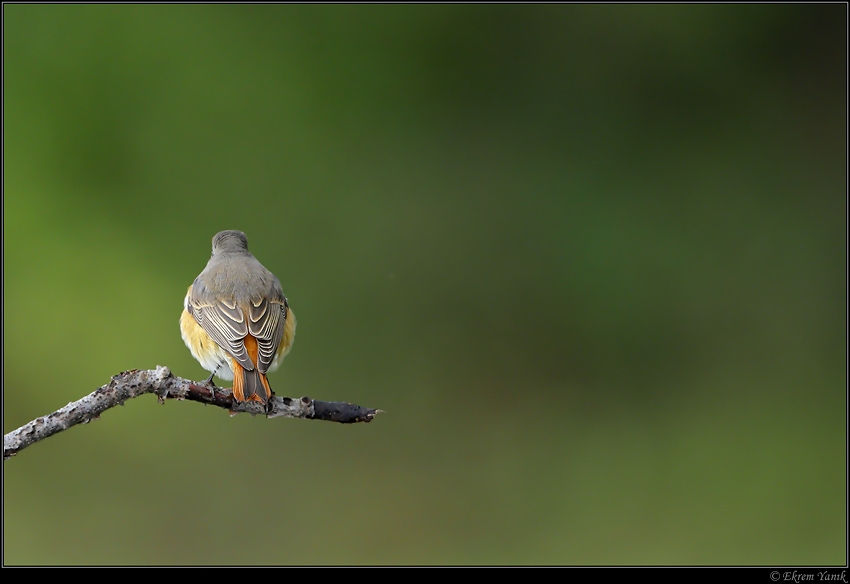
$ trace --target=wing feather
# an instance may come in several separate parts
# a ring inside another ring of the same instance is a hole
[[[250,302],[249,311],[249,316],[247,324],[248,332],[258,340],[258,368],[261,373],[266,373],[271,365],[284,334],[284,327],[287,314],[287,307],[285,297],[281,300],[260,298]]]
[[[243,340],[248,332],[248,326],[242,311],[235,302],[227,301],[220,301],[212,303],[199,300],[196,295],[190,292],[186,308],[208,335],[247,370],[253,370],[255,366],[248,355]]]
[[[264,295],[240,303],[233,299],[219,300],[203,283],[200,277],[194,282],[187,297],[186,309],[210,337],[230,354],[244,368],[250,371],[256,366],[260,373],[266,373],[272,365],[279,347],[284,337],[289,309],[287,302],[276,279],[272,276],[274,283]],[[253,362],[245,347],[244,338],[249,334],[255,338],[258,346],[257,363]]]

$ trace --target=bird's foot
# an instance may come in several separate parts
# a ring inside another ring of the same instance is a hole
[[[213,382],[214,372],[205,380],[204,384],[209,390],[211,394],[212,399],[215,400],[215,391],[216,387]]]

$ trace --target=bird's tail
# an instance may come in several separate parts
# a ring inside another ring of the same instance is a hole
[[[238,402],[249,401],[257,401],[266,404],[273,394],[266,375],[260,372],[256,366],[251,370],[244,369],[234,358],[233,362],[234,372],[233,395]],[[253,363],[258,363],[258,345],[256,339],[249,334],[244,338],[246,352]]]
[[[261,373],[255,368],[252,370],[247,370],[237,364],[238,370],[234,373],[233,388],[233,394],[236,400],[240,402],[249,401],[258,401],[265,404],[272,395],[271,389],[266,375]]]

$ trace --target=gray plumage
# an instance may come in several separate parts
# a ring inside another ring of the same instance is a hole
[[[287,302],[278,279],[249,252],[245,234],[239,231],[230,230],[217,233],[212,240],[212,256],[204,269],[194,282],[187,298],[187,310],[208,335],[247,370],[252,371],[256,366],[259,372],[265,374],[271,365],[283,337],[288,310]],[[244,340],[249,333],[258,341],[258,363],[253,363],[246,350]]]

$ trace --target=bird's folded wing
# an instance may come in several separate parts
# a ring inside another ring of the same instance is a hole
[[[285,323],[288,313],[285,297],[271,300],[263,298],[250,301],[247,331],[258,340],[258,368],[261,373],[267,372],[274,359],[284,333]]]
[[[254,364],[249,357],[245,348],[244,339],[249,330],[245,317],[235,302],[224,300],[213,302],[205,302],[191,296],[187,304],[187,309],[207,334],[247,370],[254,370]]]

